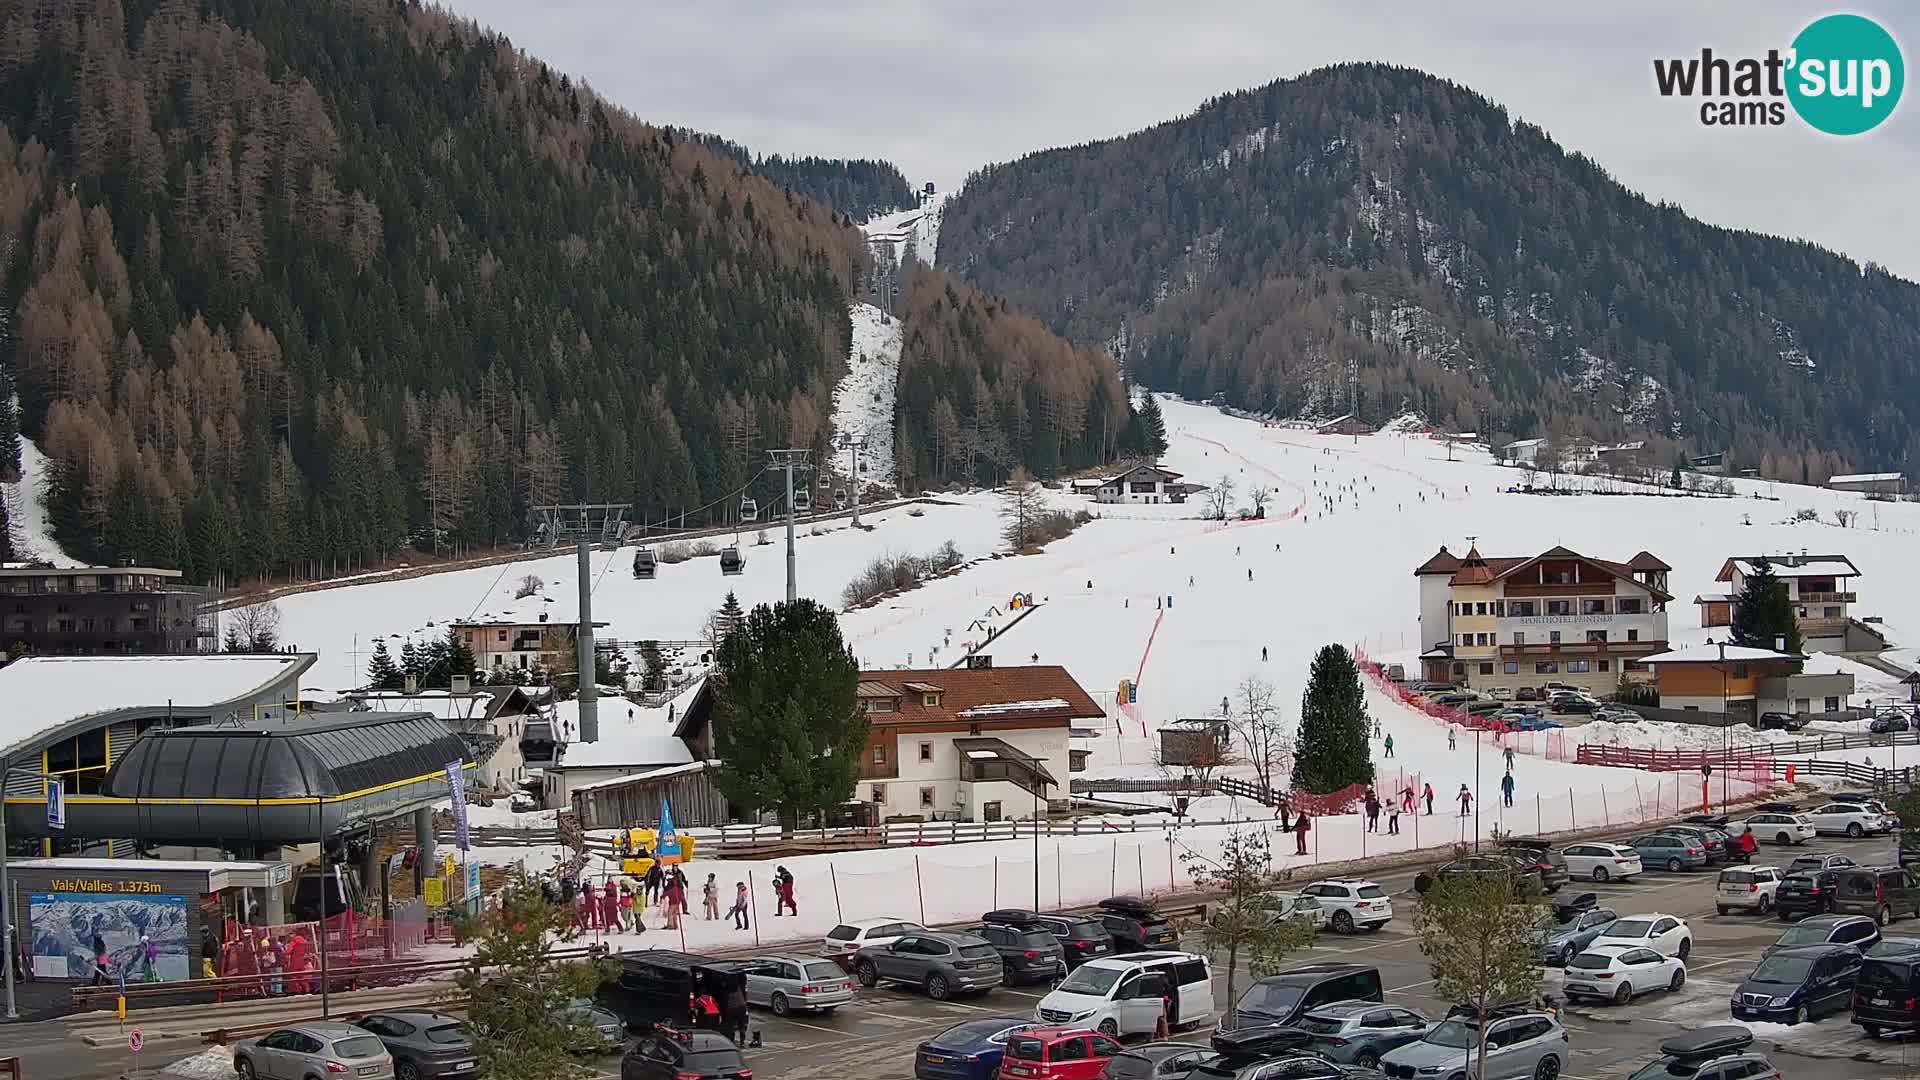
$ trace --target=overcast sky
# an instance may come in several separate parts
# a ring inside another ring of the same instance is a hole
[[[1842,140],[1817,135],[1794,120],[1779,128],[1714,129],[1699,124],[1696,104],[1660,98],[1653,89],[1652,58],[1696,54],[1703,45],[1735,57],[1787,46],[1800,27],[1820,14],[1844,9],[1876,18],[1901,41],[1910,68],[1920,59],[1920,6],[1882,0],[1840,8],[1779,0],[1707,5],[1631,0],[1580,6],[1525,0],[1407,0],[802,0],[786,3],[723,0],[445,0],[454,10],[507,33],[520,47],[576,76],[646,120],[716,132],[761,153],[887,158],[915,181],[955,188],[972,169],[1031,151],[1118,135],[1189,112],[1210,96],[1349,60],[1377,60],[1417,67],[1475,89],[1593,158],[1631,188],[1714,223],[1805,238],[1920,280],[1920,102],[1910,93],[1890,121],[1868,136]]]

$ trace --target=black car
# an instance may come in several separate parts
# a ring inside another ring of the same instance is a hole
[[[1869,725],[1869,731],[1875,734],[1905,732],[1911,728],[1909,719],[1903,714],[1891,713],[1874,718]]]
[[[1148,901],[1136,896],[1117,896],[1101,901],[1098,906],[1101,910],[1100,921],[1112,939],[1114,951],[1120,953],[1142,951],[1177,944],[1177,935],[1169,922]]]
[[[687,1031],[663,1028],[640,1038],[623,1056],[620,1063],[620,1080],[752,1080],[753,1074],[738,1048],[724,1036],[710,1031]]]
[[[1525,852],[1490,852],[1466,857],[1445,864],[1430,873],[1423,872],[1415,877],[1414,885],[1415,892],[1424,895],[1437,880],[1472,874],[1487,874],[1505,876],[1511,881],[1516,893],[1557,890],[1567,880],[1563,857],[1558,883],[1548,889],[1543,883],[1539,860]]]
[[[1863,953],[1877,943],[1880,937],[1878,928],[1873,919],[1865,916],[1835,914],[1810,917],[1787,929],[1762,955],[1794,948],[1830,944],[1847,946]]]
[[[1851,1002],[1852,1020],[1871,1037],[1885,1032],[1920,1033],[1920,952],[1909,950],[1894,955],[1874,955],[1873,950],[1865,957],[1858,973]]]
[[[1183,1080],[1198,1063],[1214,1056],[1215,1052],[1211,1047],[1195,1043],[1175,1042],[1161,1042],[1136,1046],[1111,1058],[1101,1072],[1101,1080]]]
[[[1757,727],[1762,730],[1800,731],[1806,727],[1808,720],[1804,715],[1782,712],[1762,712],[1758,718]]]
[[[1774,904],[1779,918],[1787,920],[1804,915],[1831,912],[1837,895],[1838,871],[1857,865],[1851,858],[1841,855],[1806,855],[1794,859],[1785,869],[1786,874],[1776,892]]]
[[[1691,1078],[1709,1078],[1719,1080],[1735,1077],[1757,1080],[1778,1080],[1780,1074],[1766,1058],[1750,1049],[1754,1040],[1750,1029],[1737,1025],[1715,1025],[1700,1028],[1664,1041],[1659,1048],[1662,1058],[1631,1073],[1628,1080],[1687,1080]]]
[[[1566,861],[1560,850],[1550,841],[1537,837],[1504,837],[1499,844],[1514,855],[1533,859],[1544,891],[1550,894],[1556,892],[1571,879]]]
[[[985,923],[980,926],[961,931],[979,937],[994,947],[1002,962],[1007,983],[1036,983],[1066,975],[1064,951],[1058,939],[1040,924],[1016,925]]]
[[[1338,1002],[1384,1002],[1383,985],[1377,968],[1351,963],[1329,962],[1305,965],[1257,980],[1248,987],[1221,1025],[1224,1030],[1291,1024],[1315,1009]]]
[[[1736,989],[1729,1003],[1733,1019],[1796,1024],[1849,1007],[1857,976],[1863,962],[1860,950],[1846,945],[1817,945],[1771,951]]]
[[[663,949],[652,949],[621,954],[611,978],[603,982],[594,996],[595,1003],[617,1016],[630,1031],[647,1031],[662,1023],[680,1023],[688,1020],[688,1003],[703,989],[720,1001],[736,988],[744,995],[749,964]]]
[[[1263,1026],[1258,1028],[1218,1033],[1211,1039],[1215,1055],[1197,1063],[1187,1075],[1187,1080],[1238,1080],[1251,1066],[1286,1061],[1285,1069],[1261,1070],[1261,1074],[1293,1080],[1339,1080],[1379,1077],[1379,1073],[1372,1069],[1335,1064],[1305,1050],[1312,1039],[1311,1033],[1288,1027]]]
[[[1089,959],[1110,955],[1117,951],[1113,937],[1099,918],[1090,916],[1045,914],[1034,916],[1038,926],[1053,935],[1062,947],[1069,971]],[[990,912],[984,922],[995,922],[994,913]]]

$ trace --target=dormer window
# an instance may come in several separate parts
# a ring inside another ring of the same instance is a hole
[[[937,693],[928,693],[923,695],[922,700],[923,706],[929,708],[936,708],[940,706],[941,696]]]

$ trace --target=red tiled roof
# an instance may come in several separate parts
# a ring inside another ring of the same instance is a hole
[[[1626,565],[1630,568],[1637,571],[1671,571],[1672,567],[1647,551],[1643,550],[1634,556]]]
[[[1450,575],[1459,568],[1460,559],[1449,552],[1443,545],[1436,554],[1414,569],[1415,576],[1445,573]]]
[[[1495,576],[1485,559],[1478,553],[1477,545],[1472,547],[1451,580],[1451,585],[1480,585],[1488,583],[1493,580]]]
[[[1065,668],[1058,665],[1023,665],[1007,667],[861,671],[858,679],[863,683],[878,683],[896,687],[915,682],[942,686],[938,707],[925,707],[919,695],[904,696],[899,712],[867,714],[875,726],[938,724],[957,727],[986,720],[1001,728],[1011,721],[1056,722],[1063,727],[1069,720],[1102,718],[1106,714]],[[968,710],[1055,699],[1067,702],[1066,708],[996,709],[974,718],[960,715]]]
[[[1665,564],[1647,552],[1638,553],[1630,563],[1623,563],[1585,556],[1559,544],[1536,556],[1482,558],[1474,547],[1450,580],[1453,585],[1483,584],[1503,578],[1526,566],[1545,559],[1573,559],[1595,565],[1620,578],[1636,581],[1636,569],[1651,569],[1666,568]],[[1653,595],[1663,600],[1672,600],[1672,595],[1641,582]],[[1440,556],[1436,556],[1428,562],[1433,565]],[[1636,568],[1636,563],[1644,564]]]

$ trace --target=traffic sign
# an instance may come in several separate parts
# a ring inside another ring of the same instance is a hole
[[[46,801],[47,823],[51,831],[64,831],[65,821],[64,780],[50,778],[47,780]]]
[[[142,1029],[135,1027],[129,1030],[127,1039],[129,1050],[138,1054],[144,1047],[144,1035]]]

